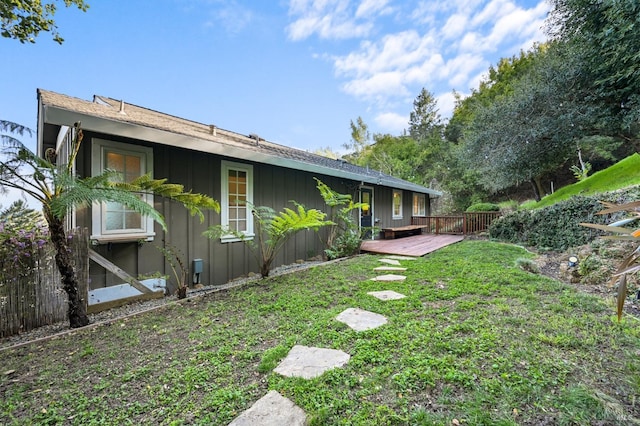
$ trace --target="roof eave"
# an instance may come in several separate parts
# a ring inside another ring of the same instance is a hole
[[[99,117],[46,104],[40,107],[42,124],[69,125],[76,122],[80,122],[83,129],[96,132],[149,141],[160,144],[188,149],[266,164],[348,179],[362,183],[378,185],[428,194],[432,196],[442,196],[441,192],[408,182],[391,182],[383,176],[377,177],[364,175],[348,171],[258,152],[227,144],[185,135],[131,123]]]

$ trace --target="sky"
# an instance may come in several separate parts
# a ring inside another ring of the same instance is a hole
[[[65,43],[56,44],[49,33],[41,33],[32,45],[0,37],[0,50],[4,65],[0,69],[0,118],[37,129],[37,87],[87,100],[99,95],[243,134],[254,134],[273,142],[310,151],[327,148],[340,153],[351,139],[350,122],[362,117],[372,133],[399,135],[407,128],[414,101],[423,87],[436,97],[440,114],[449,118],[454,104],[453,90],[466,97],[499,59],[513,56],[545,40],[543,26],[550,5],[541,0],[156,0],[86,0],[90,7],[86,12],[60,7],[54,18]],[[35,139],[26,138],[26,144],[35,150]]]

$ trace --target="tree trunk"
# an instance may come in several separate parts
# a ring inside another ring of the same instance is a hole
[[[541,187],[541,184],[538,178],[532,178],[530,181],[532,188],[534,192],[534,197],[536,201],[540,201],[543,193],[543,191]]]
[[[87,315],[86,308],[83,298],[78,291],[78,280],[71,256],[69,247],[62,219],[57,218],[50,211],[45,211],[45,216],[48,223],[50,234],[50,238],[54,246],[56,252],[55,257],[56,265],[61,275],[64,290],[68,297],[68,317],[71,328],[77,328],[85,326],[89,324],[89,319]]]

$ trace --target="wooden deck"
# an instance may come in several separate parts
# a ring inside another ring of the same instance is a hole
[[[367,240],[363,241],[360,248],[362,252],[411,256],[422,256],[446,246],[463,240],[465,238],[461,235],[431,234],[422,234],[413,236],[389,240]]]

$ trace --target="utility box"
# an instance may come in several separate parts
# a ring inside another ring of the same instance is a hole
[[[203,260],[201,259],[193,259],[193,273],[196,274],[201,274],[203,271]]]

